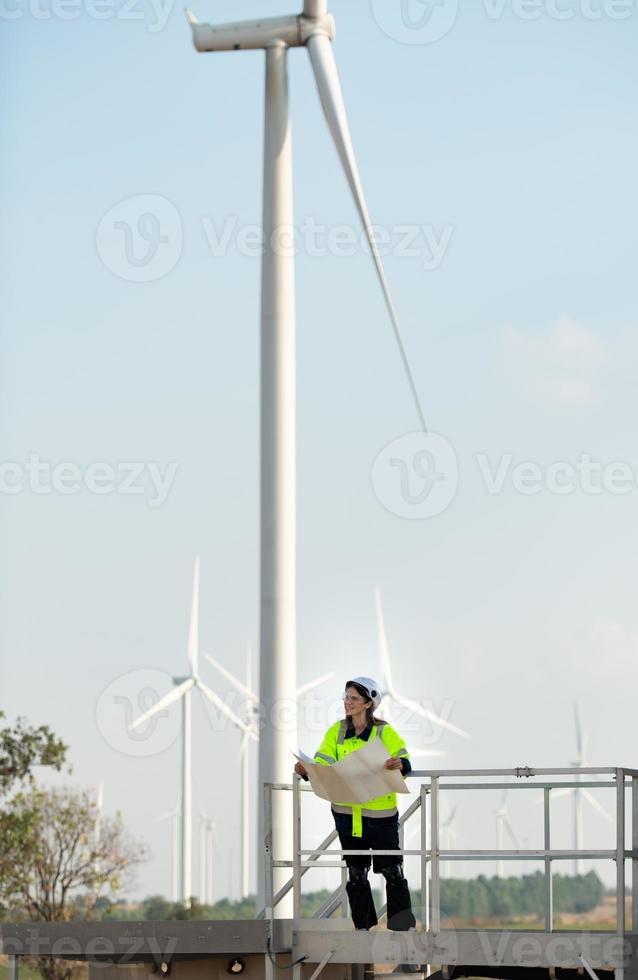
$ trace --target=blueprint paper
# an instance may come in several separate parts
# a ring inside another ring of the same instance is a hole
[[[331,765],[323,765],[315,763],[302,753],[296,757],[305,764],[313,791],[316,795],[333,803],[350,804],[363,804],[372,799],[391,793],[409,793],[400,770],[384,770],[384,763],[390,756],[380,738],[375,738],[368,741],[362,748],[348,754],[343,759]]]

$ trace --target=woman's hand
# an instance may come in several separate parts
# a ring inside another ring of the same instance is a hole
[[[307,770],[303,763],[298,760],[295,765],[294,770],[298,775],[303,777],[308,775]]]
[[[393,757],[388,759],[384,762],[384,768],[388,770],[394,770],[402,768],[402,763],[400,758]]]

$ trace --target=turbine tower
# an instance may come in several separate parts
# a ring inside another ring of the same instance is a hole
[[[179,885],[180,875],[179,856],[180,834],[181,810],[181,798],[178,794],[177,803],[174,809],[163,812],[158,818],[159,821],[170,820],[171,848],[170,847],[171,883],[171,900],[175,902],[179,900]]]
[[[248,749],[251,738],[259,740],[260,736],[259,719],[259,698],[252,688],[251,661],[251,650],[249,645],[247,652],[246,671],[246,680],[244,684],[209,653],[203,652],[204,656],[215,669],[240,693],[244,696],[244,708],[245,720],[250,730],[243,731],[240,747],[241,818],[241,897],[246,898],[250,893],[250,821],[251,805]],[[333,673],[327,673],[297,688],[296,699],[333,677]]]
[[[578,786],[582,776],[578,775],[575,780],[574,788],[565,788],[552,791],[552,801],[573,793],[573,822],[574,850],[582,851],[584,847],[583,801],[597,811],[611,826],[615,828],[615,820],[589,790]],[[580,768],[586,768],[589,764],[587,757],[587,741],[581,725],[578,705],[576,700],[573,705],[576,734],[576,741],[577,757],[570,765]],[[583,863],[581,857],[576,857],[573,866],[574,875],[581,875],[583,871]]]
[[[180,899],[185,906],[189,908],[192,895],[192,736],[191,693],[194,688],[237,727],[243,731],[250,731],[247,725],[227,707],[219,697],[207,687],[199,675],[199,594],[200,562],[198,556],[195,560],[190,622],[187,648],[190,671],[188,676],[173,677],[175,688],[129,726],[130,731],[140,727],[165,708],[181,699],[182,706],[181,836]]]
[[[498,853],[504,851],[504,833],[506,830],[515,850],[522,850],[521,845],[512,827],[508,817],[508,811],[507,802],[508,790],[504,789],[499,806],[494,812],[496,825],[496,849]],[[499,853],[496,866],[496,875],[499,879],[504,877],[504,862]]]
[[[199,23],[190,11],[186,12],[197,52],[219,52],[245,49],[265,51],[265,109],[263,186],[263,243],[261,294],[260,561],[260,708],[266,720],[261,736],[259,754],[259,784],[291,781],[291,753],[296,747],[295,689],[296,685],[296,470],[295,447],[296,413],[294,251],[288,242],[293,229],[293,197],[291,135],[288,96],[287,56],[289,47],[307,47],[326,120],[362,221],[422,428],[425,422],[399,331],[399,326],[372,229],[353,150],[331,42],[335,32],[334,20],[327,12],[327,0],[305,0],[301,14],[212,26]],[[292,808],[285,792],[273,793],[272,840],[268,842],[276,859],[289,858],[292,838]],[[263,792],[259,794],[259,840],[264,840]],[[264,863],[259,860],[259,898],[264,898]],[[291,914],[292,899],[285,905],[277,905],[277,915]],[[273,881],[276,892],[286,878],[286,873],[280,870]]]

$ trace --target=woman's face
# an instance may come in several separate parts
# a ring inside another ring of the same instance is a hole
[[[355,687],[350,686],[346,688],[344,696],[344,702],[346,713],[349,715],[358,713],[372,703],[362,697]]]

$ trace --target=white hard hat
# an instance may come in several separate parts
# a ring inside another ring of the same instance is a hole
[[[346,689],[350,685],[355,684],[364,689],[368,695],[373,705],[373,709],[376,709],[380,704],[382,697],[379,686],[375,680],[366,676],[357,676],[348,681],[346,685]]]

